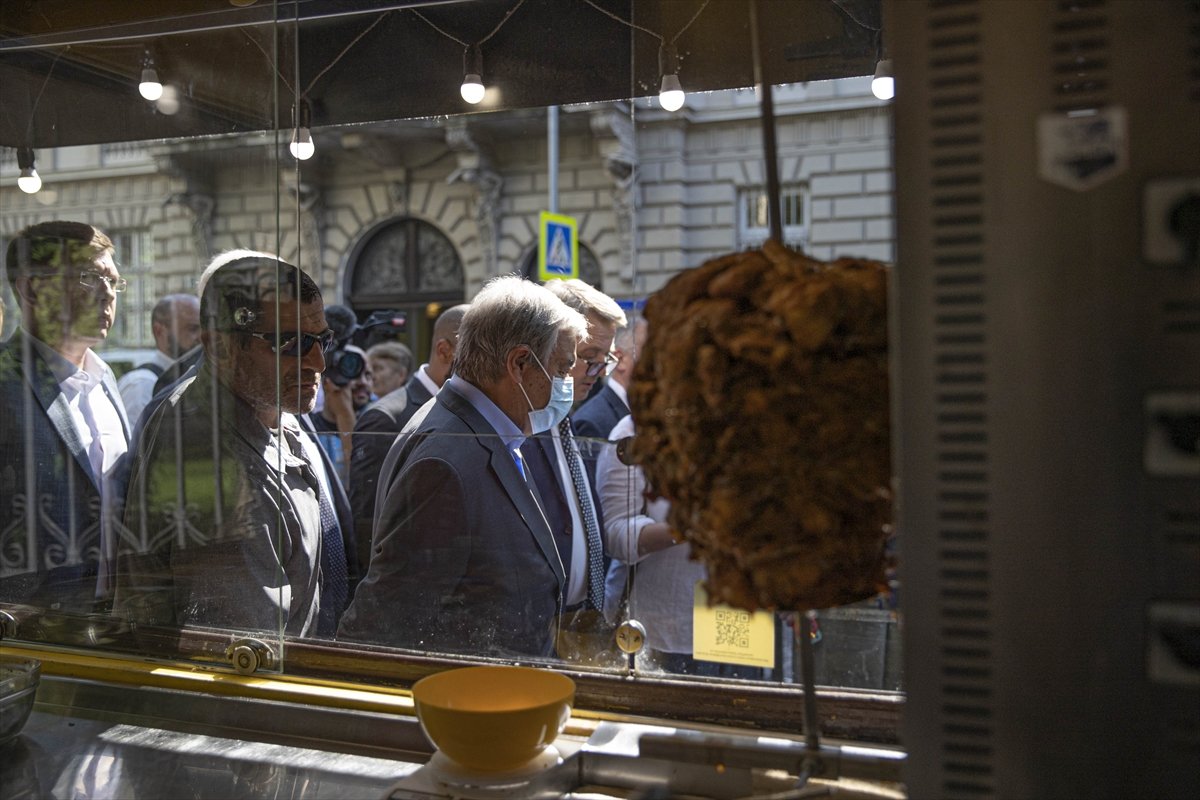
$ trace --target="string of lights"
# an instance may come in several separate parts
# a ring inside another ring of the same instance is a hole
[[[696,20],[707,6],[710,0],[705,0],[686,24],[669,40],[659,33],[628,20],[598,5],[592,0],[584,0],[588,5],[605,15],[631,28],[654,36],[659,42],[659,69],[661,78],[659,100],[663,109],[670,112],[676,111],[682,107],[686,96],[678,76],[679,68],[679,60],[676,43],[679,38]]]
[[[874,96],[881,100],[889,100],[893,98],[895,91],[891,58],[884,58],[883,33],[881,28],[866,23],[855,15],[839,0],[831,0],[832,4],[843,14],[860,27],[875,34],[876,57],[877,61],[875,71],[872,78],[871,89]]]
[[[293,108],[293,130],[288,149],[297,160],[307,160],[315,154],[315,147],[311,134],[311,108],[308,102],[308,96],[321,78],[326,74],[364,37],[384,20],[392,12],[388,9],[377,17],[348,43],[328,64],[313,77],[302,92],[298,92],[285,75],[276,68],[276,73],[290,94],[296,98]],[[246,36],[263,54],[269,61],[273,61],[271,54],[252,36],[246,31]]]
[[[412,13],[436,31],[445,37],[464,47],[464,78],[460,88],[460,93],[464,101],[473,105],[481,102],[487,93],[482,78],[482,45],[496,35],[518,9],[524,4],[525,0],[519,0],[489,33],[473,44],[466,42],[441,28],[416,9],[410,9]]]
[[[35,194],[42,188],[42,180],[36,169],[36,156],[33,146],[33,130],[37,109],[57,63],[70,49],[69,45],[58,52],[48,68],[46,75],[32,105],[26,131],[26,146],[18,148],[17,155],[19,174],[17,184],[19,189],[28,194]]]

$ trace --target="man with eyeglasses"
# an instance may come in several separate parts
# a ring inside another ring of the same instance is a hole
[[[355,551],[343,538],[343,522],[349,524],[348,504],[335,475],[296,417],[312,411],[328,351],[335,345],[318,286],[303,271],[266,253],[240,251],[219,258],[202,278],[200,315],[203,357],[194,376],[181,380],[145,419],[129,480],[114,613],[141,624],[214,627],[266,631],[278,629],[295,636],[332,635],[348,600],[347,554]]]
[[[584,458],[568,418],[560,421],[550,430],[529,439],[521,448],[546,509],[546,515],[570,575],[564,604],[569,617],[563,624],[579,633],[592,632],[601,619],[607,565],[602,546],[602,521]],[[624,312],[614,300],[582,280],[548,281],[545,287],[566,305],[584,316],[588,323],[587,334],[577,345],[575,362],[570,374],[573,380],[575,404],[581,402],[615,359],[610,353],[617,328],[626,322]]]
[[[609,377],[600,391],[591,396],[576,409],[571,416],[574,431],[578,437],[601,441],[607,440],[612,429],[624,417],[630,413],[627,391],[632,379],[633,369],[646,338],[646,321],[640,317],[618,330],[614,342],[614,350],[609,363]]]
[[[118,273],[111,238],[91,225],[67,220],[34,224],[15,234],[6,251],[6,273],[21,309],[21,326],[0,349],[0,538],[0,601],[30,604],[72,613],[88,613],[105,609],[104,544],[105,515],[114,500],[111,479],[129,445],[129,424],[112,372],[92,348],[105,341],[114,322],[117,296],[127,285]]]

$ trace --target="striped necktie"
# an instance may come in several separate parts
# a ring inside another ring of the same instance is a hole
[[[305,446],[296,438],[296,434],[285,427],[284,431],[293,454],[304,460],[313,476],[314,489],[317,495],[321,530],[321,598],[318,622],[318,635],[331,637],[335,634],[339,618],[345,609],[348,597],[348,570],[344,543],[340,526],[331,500],[318,476],[317,469],[324,469],[324,464],[314,465],[309,461]],[[326,481],[338,480],[336,475],[326,473]]]
[[[604,571],[602,546],[597,522],[592,504],[591,494],[583,472],[581,461],[577,451],[569,419],[564,419],[559,426],[566,463],[572,479],[586,534],[587,556],[587,608],[602,610],[604,603]]]

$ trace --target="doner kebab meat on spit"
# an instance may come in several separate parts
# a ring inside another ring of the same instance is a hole
[[[628,395],[638,433],[630,448],[632,458],[644,468],[651,490],[671,500],[669,523],[707,568],[709,597],[740,608],[794,610],[837,606],[885,591],[885,545],[892,521],[886,304],[888,268],[880,262],[844,258],[825,264],[769,240],[762,249],[719,257],[675,277],[646,303],[648,337]]]

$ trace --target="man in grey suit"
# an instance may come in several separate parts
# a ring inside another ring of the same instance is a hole
[[[602,609],[605,566],[601,531],[603,527],[592,487],[586,475],[586,460],[568,419],[548,431],[530,438],[522,447],[533,481],[545,503],[547,516],[568,566],[569,581],[566,599],[569,611]],[[546,287],[565,304],[582,314],[588,322],[588,334],[578,345],[572,375],[575,401],[582,401],[609,365],[616,361],[610,352],[617,328],[626,322],[625,314],[614,300],[582,280],[550,280]],[[579,623],[595,618],[595,614],[582,614]]]
[[[6,274],[21,308],[22,326],[0,349],[0,601],[26,603],[80,614],[103,610],[109,564],[106,559],[107,518],[115,493],[109,483],[128,448],[129,425],[111,369],[90,349],[106,339],[115,318],[116,294],[127,286],[115,267],[113,245],[108,236],[91,225],[66,220],[35,224],[14,235],[6,253]]]
[[[397,443],[396,471],[380,507],[368,572],[342,622],[338,638],[439,652],[499,656],[545,656],[552,652],[553,626],[562,607],[566,578],[563,562],[530,483],[526,479],[519,445],[534,431],[544,430],[569,411],[573,392],[569,378],[578,341],[587,334],[587,321],[537,284],[512,276],[492,280],[476,298],[462,320],[453,375]]]
[[[428,362],[419,367],[405,385],[384,395],[360,414],[355,425],[351,455],[350,500],[357,536],[360,568],[365,572],[369,561],[373,519],[375,515],[377,489],[381,468],[395,438],[418,410],[435,395],[449,376],[455,353],[458,332],[463,316],[470,305],[460,304],[443,311],[435,321]]]

